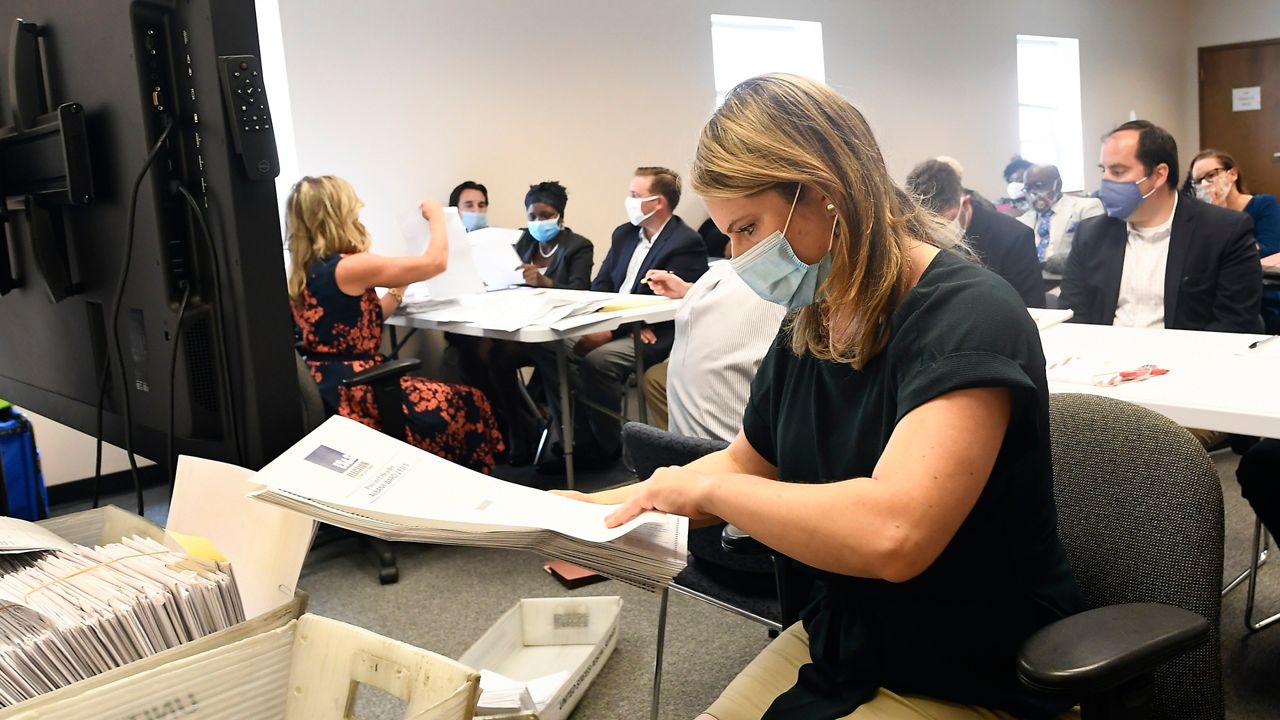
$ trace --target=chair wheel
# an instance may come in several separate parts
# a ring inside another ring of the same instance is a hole
[[[389,567],[381,567],[379,573],[379,581],[381,585],[386,585],[398,583],[398,568],[394,566]]]

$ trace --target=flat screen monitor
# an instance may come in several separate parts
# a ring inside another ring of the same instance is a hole
[[[0,196],[4,203],[0,257],[0,397],[90,435],[97,432],[100,397],[104,439],[157,461],[165,460],[170,425],[176,451],[260,468],[303,433],[274,181],[279,169],[262,73],[253,0],[0,0],[0,60],[5,66],[0,94]]]

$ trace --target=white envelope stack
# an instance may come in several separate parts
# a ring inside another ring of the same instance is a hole
[[[244,610],[229,564],[190,559],[149,538],[135,536],[116,543],[91,548],[59,542],[54,550],[0,556],[0,707],[9,706],[226,629],[244,621]]]

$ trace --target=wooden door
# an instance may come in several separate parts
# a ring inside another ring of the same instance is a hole
[[[1228,152],[1237,160],[1248,193],[1266,192],[1280,195],[1280,38],[1267,41],[1199,48],[1199,103],[1201,147],[1192,152],[1183,152],[1185,163],[1201,149],[1214,148]]]

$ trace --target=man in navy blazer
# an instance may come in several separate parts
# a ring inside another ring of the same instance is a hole
[[[1103,180],[1099,195],[1108,214],[1085,219],[1079,224],[1061,284],[1060,307],[1073,309],[1073,322],[1223,332],[1262,332],[1260,309],[1262,280],[1259,256],[1249,216],[1178,195],[1176,185],[1178,176],[1176,143],[1168,133],[1147,121],[1130,121],[1106,136],[1101,153]]]
[[[613,232],[610,248],[590,288],[594,291],[641,295],[654,295],[644,280],[649,270],[665,270],[693,283],[708,269],[707,252],[701,236],[674,213],[681,195],[681,180],[675,172],[662,167],[639,167],[632,178],[625,204],[629,220]],[[619,412],[624,380],[634,370],[635,356],[634,332],[640,334],[646,366],[663,361],[670,352],[674,337],[673,321],[651,325],[634,325],[592,334],[568,342],[572,344],[570,379],[586,399],[601,407]],[[593,460],[608,461],[618,456],[620,449],[620,422],[613,416],[584,408],[578,414],[580,430],[575,429],[575,454],[589,466]],[[553,352],[539,353],[540,376],[547,380],[548,399],[554,409],[558,405],[559,394]]]

